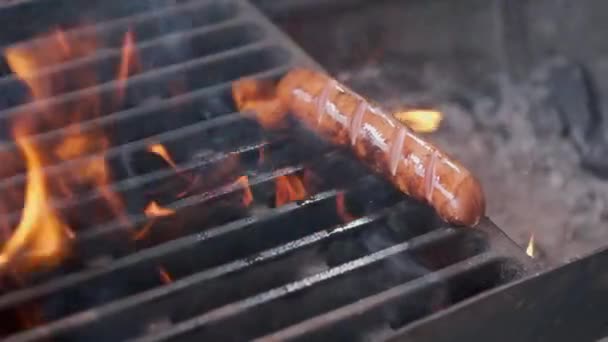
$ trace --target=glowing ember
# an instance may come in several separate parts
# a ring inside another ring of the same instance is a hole
[[[299,200],[306,198],[307,194],[306,190],[302,181],[297,175],[287,175],[283,176],[280,176],[276,178],[275,206],[278,207],[287,203]]]
[[[437,130],[443,117],[442,113],[438,111],[432,110],[409,110],[407,111],[402,111],[394,113],[393,116],[398,120],[409,127],[413,130],[417,132],[425,133],[429,133]]]
[[[173,278],[171,276],[164,267],[160,266],[159,265],[158,271],[159,269],[159,276],[163,284],[168,284],[173,282]]]
[[[68,226],[63,223],[49,202],[49,195],[43,172],[43,165],[40,156],[30,141],[20,132],[16,132],[18,144],[24,153],[27,163],[27,183],[24,208],[21,221],[8,241],[4,244],[0,258],[0,265],[4,266],[16,261],[24,267],[29,268],[38,266],[55,264],[63,257],[67,250],[65,247],[72,235]]]
[[[169,165],[175,169],[177,169],[177,165],[176,164],[164,146],[160,144],[153,144],[148,146],[147,150],[150,152],[158,155],[166,161]]]
[[[529,240],[526,250],[526,254],[531,257],[534,258],[535,256],[535,243],[534,234],[532,233]]]
[[[248,207],[253,201],[254,200],[253,195],[250,188],[248,178],[247,176],[240,176],[236,181],[236,183],[241,185],[243,188],[243,197],[242,202],[245,207]]]
[[[352,221],[356,218],[355,217],[349,213],[346,207],[345,200],[345,196],[343,192],[341,192],[337,194],[336,199],[336,207],[338,215],[343,221],[344,222],[348,222]]]

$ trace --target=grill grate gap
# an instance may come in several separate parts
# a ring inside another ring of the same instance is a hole
[[[395,329],[521,276],[527,266],[524,256],[487,220],[476,230],[454,229],[441,222],[430,208],[402,195],[386,182],[374,176],[347,152],[337,149],[294,124],[282,132],[268,132],[234,108],[230,94],[231,81],[248,76],[277,79],[293,65],[317,66],[245,0],[209,0],[132,2],[104,1],[98,12],[84,10],[81,0],[36,0],[0,9],[0,17],[12,22],[18,15],[40,9],[63,8],[57,16],[49,15],[1,38],[0,42],[26,49],[45,49],[46,40],[30,38],[61,23],[68,39],[98,38],[104,47],[91,56],[44,68],[38,75],[74,74],[93,66],[100,81],[93,86],[67,86],[54,96],[33,104],[28,102],[27,88],[9,69],[5,60],[0,61],[0,138],[0,156],[14,167],[0,173],[0,191],[18,190],[6,209],[9,223],[14,226],[20,218],[26,167],[8,129],[16,118],[41,116],[41,109],[71,108],[92,94],[101,96],[101,116],[77,123],[82,133],[102,129],[110,131],[110,148],[102,155],[94,153],[48,164],[43,173],[48,177],[61,177],[86,164],[92,158],[104,157],[111,169],[113,183],[108,186],[123,198],[130,223],[127,228],[103,202],[99,189],[79,188],[73,198],[54,196],[52,203],[77,230],[70,257],[58,267],[31,274],[25,284],[6,283],[0,295],[0,316],[5,323],[0,334],[12,341],[32,341],[41,339],[114,341],[135,338],[150,340],[251,339],[266,335],[317,340],[338,337],[354,340]],[[115,80],[125,32],[133,31],[144,71],[127,78],[124,104],[118,107],[110,100],[122,83]],[[277,182],[288,175],[303,180],[307,193],[304,199],[277,206]],[[55,145],[72,126],[48,125],[30,137],[37,146]],[[151,219],[142,214],[151,199],[176,212],[170,216]],[[152,144],[161,144],[170,151],[179,173],[147,149]],[[254,202],[244,206],[241,177],[246,177]],[[134,239],[134,232],[154,221],[143,238]],[[196,176],[200,183],[183,182],[183,173]],[[84,18],[94,24],[83,28],[75,25]],[[38,319],[24,326],[23,313]],[[177,194],[187,186],[190,193],[181,197]]]

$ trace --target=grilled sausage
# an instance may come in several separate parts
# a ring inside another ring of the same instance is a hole
[[[283,109],[287,109],[307,126],[335,144],[350,146],[356,155],[378,173],[382,174],[403,192],[419,200],[426,201],[435,209],[441,218],[453,224],[472,226],[477,224],[485,211],[485,200],[480,184],[470,172],[459,163],[397,121],[390,115],[327,75],[316,71],[304,69],[294,69],[281,79],[276,90]],[[264,115],[262,108],[258,115]]]

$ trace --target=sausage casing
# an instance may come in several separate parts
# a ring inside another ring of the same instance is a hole
[[[382,174],[403,192],[419,200],[427,201],[443,219],[454,224],[472,226],[478,223],[485,212],[485,199],[479,182],[465,167],[430,143],[418,136],[405,126],[376,106],[327,75],[316,71],[305,69],[294,69],[281,79],[278,85],[277,93],[282,103],[301,121],[310,128],[336,144],[350,146],[357,156],[377,172]]]

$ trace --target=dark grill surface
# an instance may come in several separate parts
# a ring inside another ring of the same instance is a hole
[[[106,154],[114,182],[110,187],[124,199],[131,226],[141,227],[149,223],[142,210],[152,197],[178,213],[157,219],[146,238],[134,240],[131,231],[102,203],[99,191],[84,191],[73,198],[56,198],[53,203],[65,213],[78,232],[69,257],[57,268],[32,275],[25,284],[4,284],[0,300],[1,334],[11,341],[57,340],[61,341],[118,340],[248,340],[256,338],[298,338],[316,340],[351,340],[386,337],[391,331],[521,277],[528,271],[527,258],[487,219],[476,229],[453,228],[438,220],[431,209],[400,194],[387,183],[374,176],[345,151],[335,149],[294,124],[284,131],[269,132],[235,111],[229,94],[230,82],[244,76],[277,78],[294,65],[317,66],[245,1],[97,1],[38,0],[0,9],[8,30],[2,33],[3,44],[14,44],[60,23],[70,26],[82,20],[96,25],[66,32],[71,36],[96,35],[105,45],[94,55],[44,69],[42,73],[57,73],[93,67],[99,71],[100,85],[88,89],[65,89],[64,94],[44,100],[50,107],[76,101],[95,91],[107,103],[118,86],[114,72],[120,62],[122,38],[129,28],[135,33],[144,71],[128,79],[126,104],[118,111],[102,104],[102,117],[81,123],[82,131],[102,127],[111,130],[111,145]],[[0,84],[0,127],[9,127],[13,117],[35,113],[35,107],[27,102],[27,89],[2,62]],[[198,175],[203,183],[194,195],[176,200],[181,178],[144,151],[150,143],[162,143],[172,154],[180,170]],[[275,207],[275,178],[293,174],[310,181],[309,198]],[[255,201],[250,207],[238,205],[244,195],[241,183],[219,181],[243,175],[247,175]],[[50,166],[45,171],[57,177],[83,164],[84,157]],[[25,183],[24,167],[0,179],[1,189]],[[50,143],[60,138],[63,128],[42,131],[35,138],[38,143]],[[7,130],[0,151],[3,156],[19,153]],[[17,222],[23,199],[16,199],[8,219]],[[36,312],[37,319],[26,328],[19,318],[25,312]],[[344,220],[338,210],[342,198],[354,220]],[[174,282],[167,283],[159,276],[159,267],[167,271]],[[33,12],[38,13],[32,23],[22,24]],[[174,93],[175,84],[183,85],[183,92]],[[18,44],[44,44],[39,39]]]

